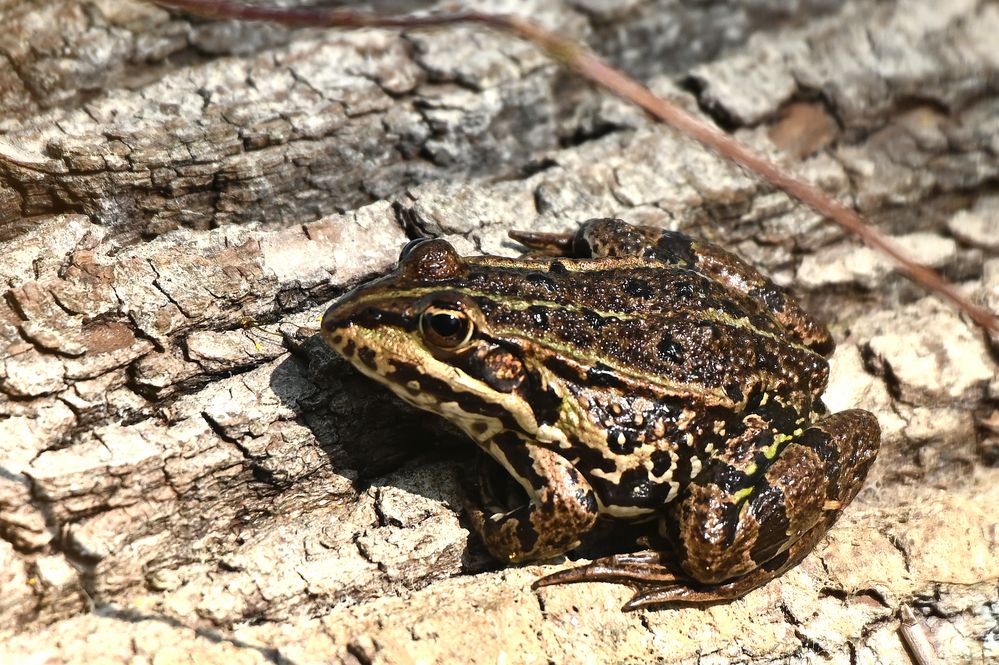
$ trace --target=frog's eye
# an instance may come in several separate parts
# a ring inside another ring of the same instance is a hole
[[[474,330],[474,326],[467,313],[454,307],[430,305],[421,315],[419,321],[419,328],[422,335],[429,343],[440,348],[450,350],[457,349],[467,344],[471,339]]]

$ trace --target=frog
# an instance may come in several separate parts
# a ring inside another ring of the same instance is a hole
[[[464,492],[467,520],[492,556],[505,563],[539,562],[566,555],[606,524],[625,524],[650,533],[660,545],[606,555],[541,577],[533,587],[580,582],[609,582],[631,586],[634,593],[623,610],[731,602],[785,573],[811,552],[859,491],[881,444],[877,417],[859,408],[830,413],[823,403],[834,342],[827,328],[806,313],[790,293],[747,262],[720,246],[679,232],[599,217],[566,232],[511,231],[510,237],[528,249],[522,257],[462,256],[445,239],[429,237],[409,241],[390,273],[358,286],[337,299],[322,317],[321,334],[328,345],[359,370],[416,407],[438,414],[458,427],[524,491],[519,505],[498,506],[488,492]]]

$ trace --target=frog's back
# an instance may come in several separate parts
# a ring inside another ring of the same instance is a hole
[[[472,294],[497,337],[522,338],[599,373],[616,373],[656,387],[665,394],[697,392],[740,403],[757,386],[773,390],[821,392],[826,379],[826,363],[820,354],[790,340],[780,324],[753,299],[728,289],[694,270],[646,261],[619,261],[609,268],[606,261],[538,261],[528,270],[523,265],[507,270],[495,266],[496,258],[482,257],[473,262],[463,289]],[[476,264],[490,267],[476,272]]]
[[[657,510],[674,498],[742,426],[745,413],[760,413],[777,428],[787,428],[811,410],[826,382],[827,367],[823,356],[788,339],[780,325],[754,301],[691,269],[640,261],[549,261],[503,270],[496,259],[483,258],[489,269],[478,272],[473,261],[462,289],[475,299],[496,338],[521,347],[523,357],[532,358],[545,386],[555,385],[563,397],[558,425],[569,437],[560,452],[588,477],[608,514],[636,517]]]

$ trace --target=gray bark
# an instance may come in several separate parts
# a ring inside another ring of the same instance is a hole
[[[0,5],[0,281],[6,295],[0,303],[0,657],[70,662],[240,658],[240,662],[784,662],[907,662],[898,613],[908,606],[941,660],[973,663],[999,657],[999,344],[893,272],[887,262],[782,194],[556,67],[530,45],[481,29],[340,32],[200,21],[141,2],[38,0]],[[885,434],[882,453],[865,491],[804,564],[742,600],[712,608],[620,613],[628,589],[601,583],[530,591],[530,581],[567,563],[499,569],[465,528],[456,478],[470,458],[467,442],[433,418],[400,404],[335,358],[312,332],[332,296],[392,265],[411,225],[451,239],[462,252],[517,253],[504,235],[509,228],[564,229],[593,216],[617,216],[712,237],[760,265],[830,324],[839,342],[827,402],[835,410],[859,406],[877,413]],[[716,2],[537,0],[515,9],[588,44],[671,99],[710,119],[847,202],[987,306],[999,312],[999,49],[999,6],[987,0]],[[512,8],[485,0],[482,9]]]

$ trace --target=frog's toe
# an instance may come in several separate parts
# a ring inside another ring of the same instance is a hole
[[[680,584],[660,586],[638,592],[626,603],[622,607],[622,611],[632,611],[642,609],[658,608],[664,606],[691,605],[701,605],[720,602],[727,602],[740,597],[753,587],[741,584],[737,581],[728,584],[714,585],[702,587],[691,585]]]
[[[512,230],[508,232],[510,238],[530,249],[537,255],[546,256],[571,256],[573,243],[576,233],[550,233],[527,231]]]
[[[632,554],[622,554],[600,558],[586,565],[563,570],[544,576],[533,583],[532,588],[536,589],[540,587],[581,582],[608,582],[630,584],[664,584],[680,582],[686,578],[664,563],[661,554],[654,552],[640,552]]]
[[[700,605],[734,600],[766,583],[785,570],[787,565],[757,569],[743,576],[717,584],[700,583],[672,567],[660,552],[640,552],[633,554],[622,554],[601,558],[582,566],[559,571],[536,580],[532,585],[533,589],[549,586],[582,582],[605,582],[632,585],[640,590],[621,608],[625,611],[672,605]],[[787,562],[786,557],[780,557],[780,562]]]

